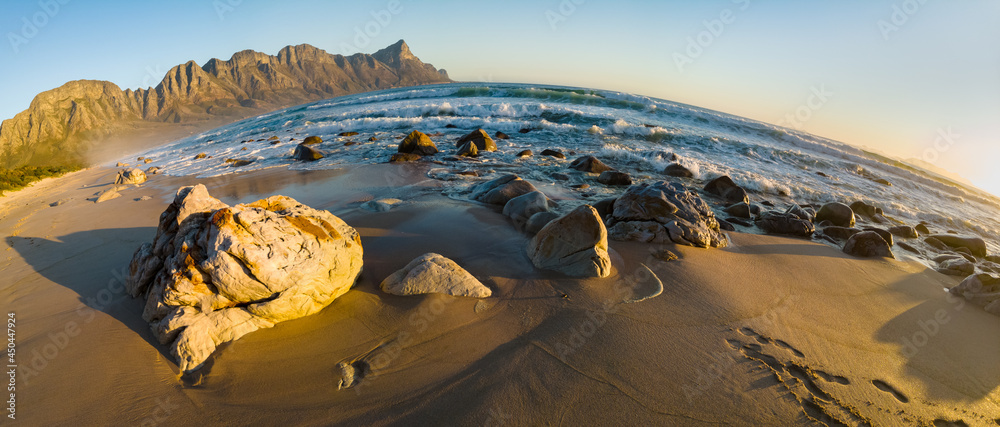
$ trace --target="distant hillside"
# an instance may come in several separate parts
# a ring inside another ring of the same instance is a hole
[[[403,86],[450,82],[446,72],[424,63],[413,55],[404,41],[400,41],[373,54],[334,55],[309,45],[287,46],[274,56],[249,50],[238,52],[227,61],[212,59],[201,67],[192,61],[172,68],[155,88],[124,91],[111,82],[87,80],[74,81],[36,96],[27,110],[0,124],[0,167],[15,167],[28,164],[53,164],[79,161],[88,143],[147,127],[152,124],[205,122],[227,118],[236,118],[330,97]]]

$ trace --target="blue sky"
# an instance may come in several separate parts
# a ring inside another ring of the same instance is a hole
[[[402,38],[422,60],[446,69],[455,80],[550,83],[618,90],[659,97],[798,128],[855,145],[869,147],[903,158],[923,158],[962,175],[997,195],[1000,190],[1000,55],[1000,1],[875,0],[826,2],[733,0],[689,1],[642,1],[552,0],[488,2],[458,1],[301,1],[265,2],[260,0],[126,1],[35,0],[2,2],[0,15],[0,118],[9,118],[27,107],[34,95],[74,79],[107,79],[124,88],[155,86],[169,68],[192,59],[201,64],[213,57],[225,59],[238,50],[251,49],[273,54],[286,45],[308,43],[334,53],[373,52]]]

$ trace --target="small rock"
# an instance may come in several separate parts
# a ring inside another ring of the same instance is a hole
[[[664,168],[663,174],[673,177],[679,177],[690,178],[694,176],[693,172],[684,166],[678,163],[673,163]]]
[[[520,151],[517,155],[517,157],[521,158],[530,157],[534,154],[533,153],[531,150],[522,150],[524,151]]]
[[[835,226],[849,227],[853,227],[855,223],[855,218],[853,210],[848,206],[844,204],[834,202],[836,203],[828,203],[822,206],[815,216],[815,221],[819,221],[830,220]]]
[[[740,202],[729,206],[724,209],[724,212],[730,215],[740,218],[751,218],[751,213],[749,204],[745,202]]]
[[[570,163],[569,168],[584,172],[595,173],[600,173],[613,170],[613,169],[602,162],[594,156],[584,156],[577,159]]]
[[[601,218],[605,218],[612,213],[614,204],[617,198],[607,198],[601,200],[597,202],[592,205],[598,213]]]
[[[975,271],[975,267],[973,263],[961,257],[950,259],[941,262],[936,270],[942,274],[958,276],[967,276],[973,274]]]
[[[438,150],[436,146],[429,136],[419,131],[414,130],[403,139],[399,145],[397,151],[400,153],[415,154],[423,156],[436,154]]]
[[[866,231],[870,231],[878,233],[888,244],[889,246],[893,246],[893,239],[892,234],[888,231],[883,229],[872,227],[867,227],[862,230]]]
[[[900,237],[909,238],[918,238],[919,234],[915,228],[904,225],[889,228],[888,231],[892,234]]]
[[[506,140],[510,139],[509,135],[505,134],[504,132],[498,131],[497,131],[494,136],[494,138],[502,140]]]
[[[120,197],[122,195],[118,192],[116,187],[101,191],[94,203],[100,203]]]
[[[423,157],[417,154],[409,153],[394,153],[391,157],[389,163],[399,163],[414,162],[419,160]]]
[[[851,227],[827,226],[822,229],[823,234],[838,240],[844,240],[848,239],[854,235],[863,231],[859,229]]]
[[[254,160],[244,159],[234,159],[230,158],[225,160],[225,163],[229,164],[232,167],[239,167],[246,166],[251,164],[255,161]]]
[[[537,191],[537,190],[530,182],[526,181],[515,175],[509,174],[477,185],[472,188],[472,199],[489,204],[501,205],[505,205],[513,198],[526,194]]]
[[[863,231],[850,237],[843,248],[843,252],[852,256],[865,257],[882,257],[895,258],[888,243],[876,232],[868,231]]]
[[[666,262],[674,261],[680,259],[677,255],[671,251],[664,248],[659,248],[652,251],[653,257],[661,261]]]
[[[394,207],[402,202],[402,200],[393,198],[386,198],[384,199],[372,200],[361,205],[361,208],[372,211],[377,212],[385,212],[390,210]]]
[[[530,132],[533,130],[530,128],[523,128],[519,130],[519,133],[525,134]]]
[[[550,149],[546,149],[541,152],[541,155],[553,157],[561,159],[565,159],[565,156],[561,151],[557,150]]]
[[[269,141],[274,141],[279,140],[279,137],[275,136],[272,136],[267,139]]]
[[[902,242],[896,242],[896,245],[903,249],[915,254],[919,255],[923,255],[922,251],[906,243]]]
[[[524,231],[531,234],[536,234],[546,225],[553,220],[559,217],[557,213],[549,211],[542,211],[544,212],[539,212],[531,216],[524,225]]]
[[[632,184],[632,180],[628,173],[610,170],[603,171],[596,180],[602,184],[612,186],[624,186]]]
[[[849,206],[854,213],[868,217],[872,217],[876,215],[876,207],[861,201],[856,201]]]
[[[319,150],[309,145],[304,144],[298,144],[293,152],[293,158],[297,160],[306,161],[313,161],[321,159],[326,156]]]
[[[727,221],[720,219],[716,219],[719,224],[720,229],[724,231],[736,231],[736,229],[733,224],[732,224]]]
[[[380,287],[383,292],[401,296],[434,293],[455,296],[461,296],[477,298],[485,298],[492,295],[492,291],[454,261],[436,253],[427,253],[417,258],[382,281]]]
[[[343,137],[348,137],[355,136],[359,134],[358,132],[348,131],[346,132],[342,132],[338,134],[338,136]]]
[[[301,144],[304,145],[308,145],[319,144],[323,142],[323,140],[318,136],[310,136],[305,138]]]
[[[1000,315],[1000,280],[996,277],[986,274],[975,274],[969,276],[958,285],[948,290],[952,294],[964,298],[964,300],[983,307],[989,313],[996,315]]]
[[[926,224],[922,223],[919,224],[913,227],[918,233],[923,234],[930,234],[930,230],[928,228]]]
[[[510,218],[518,229],[523,229],[529,218],[538,213],[549,211],[549,206],[548,199],[545,194],[539,191],[535,191],[511,199],[505,204],[502,213]]]
[[[482,129],[478,129],[458,139],[456,143],[456,148],[466,143],[471,142],[477,147],[478,151],[483,151],[492,152],[497,150],[495,143],[491,137]]]
[[[147,195],[148,196],[142,196],[134,200],[137,201],[147,201],[152,199],[152,197]]]
[[[944,244],[943,242],[932,236],[924,238],[924,242],[930,246],[938,250],[947,250],[949,249],[948,245]]]
[[[198,154],[197,154],[194,159],[197,160],[203,159],[207,158],[207,154],[203,152]]]
[[[479,157],[479,151],[477,145],[471,141],[466,141],[458,150],[457,155],[465,157]]]
[[[748,203],[749,201],[746,191],[735,183],[729,176],[723,175],[711,181],[704,187],[704,191],[722,198],[729,203]]]
[[[954,248],[968,248],[972,255],[981,258],[987,256],[987,247],[985,241],[979,237],[969,236],[960,236],[949,234],[934,234],[936,235],[929,236],[938,240],[949,247]]]
[[[550,176],[554,179],[560,181],[566,181],[570,179],[570,176],[566,174],[562,173],[551,173]]]
[[[776,234],[789,235],[801,237],[810,237],[815,231],[815,227],[812,222],[798,218],[797,216],[787,213],[776,211],[767,211],[762,214],[760,218],[755,222],[757,226],[766,232]]]
[[[147,176],[141,169],[126,169],[118,172],[115,181],[115,185],[137,185],[147,181]]]

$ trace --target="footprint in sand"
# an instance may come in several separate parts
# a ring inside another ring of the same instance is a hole
[[[775,339],[774,341],[776,345],[790,351],[791,352],[798,357],[804,357],[804,354],[800,351],[786,342],[779,339]]]
[[[831,382],[843,385],[849,385],[850,381],[846,378],[842,376],[830,374],[824,371],[818,370],[814,370],[813,372],[822,379],[827,382]]]
[[[888,393],[892,395],[899,401],[903,403],[908,403],[909,399],[904,395],[886,382],[879,380],[871,380],[872,384],[881,391]]]

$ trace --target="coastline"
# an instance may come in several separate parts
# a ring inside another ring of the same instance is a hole
[[[1,199],[0,229],[7,236],[1,270],[9,278],[0,289],[0,304],[19,315],[18,365],[40,368],[20,376],[18,418],[31,423],[140,423],[199,424],[291,423],[508,424],[604,422],[711,424],[804,424],[830,417],[878,425],[960,420],[984,426],[1000,417],[1000,367],[995,366],[1000,326],[995,317],[942,291],[958,282],[913,262],[852,258],[827,245],[792,238],[731,232],[732,247],[712,251],[684,246],[610,242],[614,274],[608,279],[574,279],[534,268],[523,252],[528,238],[491,207],[445,198],[423,164],[379,164],[317,171],[293,171],[280,168],[203,179],[154,175],[142,186],[121,191],[123,197],[98,204],[87,200],[112,182],[117,169],[96,167],[44,180]],[[212,195],[231,205],[282,193],[314,208],[328,210],[361,232],[365,267],[359,284],[320,313],[261,330],[220,348],[200,386],[181,387],[176,365],[141,319],[142,303],[125,296],[119,279],[135,249],[154,236],[157,219],[179,186],[204,183]],[[378,291],[379,281],[420,254],[434,251],[453,259],[495,291],[493,297],[480,300],[440,296],[396,297]],[[621,283],[650,286],[640,264],[648,266],[663,283],[663,294],[634,304],[621,304]],[[335,365],[363,357],[374,369],[357,388],[337,391]],[[362,202],[389,196],[405,202],[388,212],[374,213],[358,208]],[[664,262],[650,256],[650,250],[662,247],[677,253],[681,260]]]

